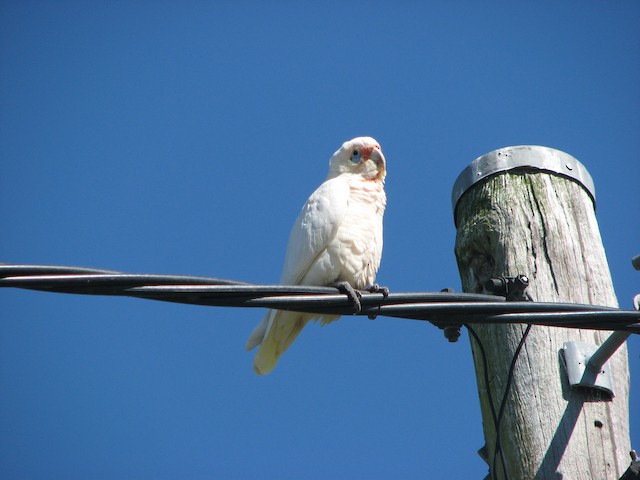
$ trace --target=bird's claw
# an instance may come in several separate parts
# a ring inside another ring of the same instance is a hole
[[[389,289],[386,287],[381,287],[377,284],[373,284],[365,290],[369,291],[367,292],[374,293],[381,293],[385,299],[388,297],[389,293]]]
[[[341,282],[337,282],[332,285],[334,288],[338,289],[340,293],[347,295],[347,296],[353,305],[354,309],[354,314],[360,313],[361,309],[361,304],[360,300],[362,295],[359,291],[355,290],[347,281],[343,281]]]
[[[381,287],[377,284],[373,284],[365,290],[371,293],[380,293],[382,294],[384,299],[388,298],[389,293],[389,289],[386,287]],[[371,314],[367,315],[370,320],[374,320],[377,316],[377,314]],[[378,306],[378,311],[380,310],[380,306]]]

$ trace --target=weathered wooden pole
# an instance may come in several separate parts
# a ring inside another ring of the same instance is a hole
[[[476,159],[458,178],[453,192],[454,214],[457,230],[455,250],[464,291],[479,293],[490,278],[523,274],[529,278],[528,292],[534,301],[579,303],[618,307],[595,215],[595,198],[591,177],[578,161],[565,153],[546,147],[520,146],[500,149]],[[483,347],[471,337],[486,443],[484,450],[493,479],[619,479],[630,464],[629,405],[629,375],[626,345],[622,345],[608,361],[606,368],[610,375],[612,396],[602,389],[571,387],[568,380],[563,347],[568,342],[601,345],[612,332],[533,326],[516,361],[511,385],[499,425],[499,448],[496,452],[496,421],[504,393],[512,360],[526,325],[478,325],[474,328]],[[490,400],[483,365],[485,360],[493,404]]]

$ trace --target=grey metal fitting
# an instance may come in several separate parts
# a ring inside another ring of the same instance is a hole
[[[586,169],[577,159],[566,153],[549,147],[524,145],[522,146],[512,146],[498,149],[477,158],[460,173],[454,185],[452,193],[452,205],[454,213],[458,202],[462,195],[477,182],[501,172],[517,169],[532,169],[561,175],[577,182],[585,189],[592,199],[595,209],[595,188],[592,178]]]

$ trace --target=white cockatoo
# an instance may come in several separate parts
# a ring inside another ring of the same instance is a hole
[[[386,172],[385,158],[377,141],[370,137],[358,137],[344,143],[331,157],[327,180],[310,196],[299,215],[290,235],[280,284],[292,285],[336,286],[350,295],[359,310],[359,303],[354,289],[377,288],[373,283],[380,264],[383,244],[383,218],[386,202],[384,187]],[[275,366],[280,356],[291,344],[309,320],[321,320],[322,326],[338,319],[336,315],[318,315],[276,310],[269,310],[263,320],[253,331],[245,347],[250,350],[259,345],[254,361],[254,372],[263,375],[269,373]]]

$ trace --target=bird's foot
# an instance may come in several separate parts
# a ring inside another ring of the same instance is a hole
[[[365,290],[371,293],[381,293],[385,299],[388,297],[389,293],[389,289],[386,287],[381,287],[377,284],[373,284]],[[367,315],[370,320],[374,320],[377,316],[377,314],[371,314]],[[378,311],[380,310],[380,306],[378,306]]]
[[[339,292],[345,294],[349,299],[353,305],[354,309],[354,314],[360,313],[361,309],[361,304],[360,300],[361,296],[361,293],[353,288],[349,283],[345,281],[333,283],[331,286],[339,290]]]
[[[373,284],[365,290],[371,293],[381,293],[385,299],[388,297],[389,293],[389,289],[386,287],[381,287],[377,284]]]

